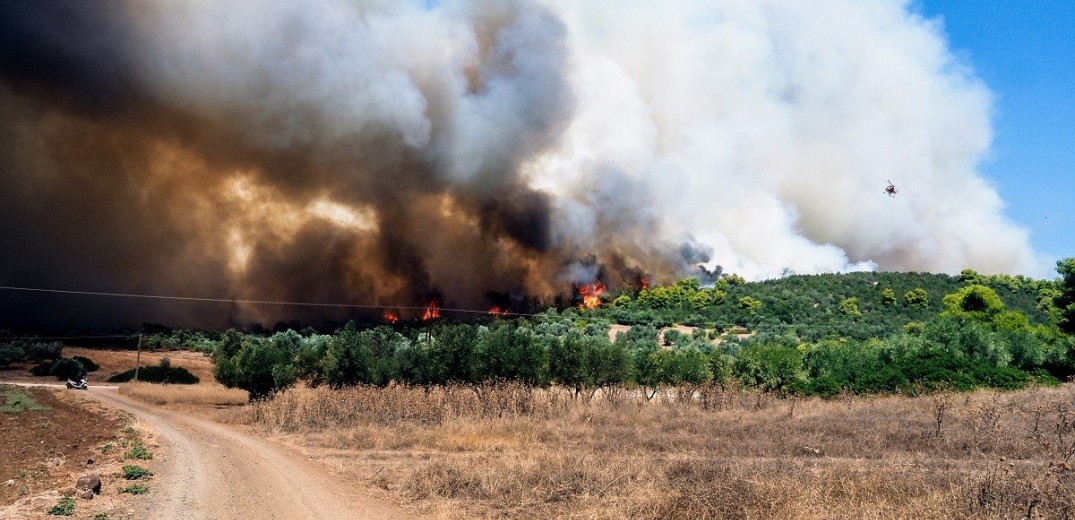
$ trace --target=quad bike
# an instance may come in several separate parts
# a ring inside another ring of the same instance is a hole
[[[81,379],[75,380],[68,379],[65,386],[69,389],[82,390],[88,390],[87,380],[84,376]]]

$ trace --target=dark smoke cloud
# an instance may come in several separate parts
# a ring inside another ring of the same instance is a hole
[[[786,265],[804,273],[866,268],[1014,270],[1028,266],[1025,233],[1002,218],[999,199],[972,171],[988,142],[987,106],[979,84],[951,69],[943,43],[930,25],[907,15],[902,2],[881,0],[872,12],[843,0],[806,12],[790,4],[726,0],[704,7],[674,1],[662,8],[645,2],[554,4],[531,0],[456,0],[426,8],[422,2],[117,2],[17,2],[0,8],[0,285],[384,305],[422,305],[435,297],[445,306],[535,305],[535,298],[570,295],[574,283],[600,280],[614,287],[665,282],[716,263],[753,278],[770,276]],[[356,316],[350,311],[69,298],[0,292],[0,325],[127,325],[147,321],[215,327],[252,322],[340,320]],[[929,89],[905,105],[934,107],[932,119],[902,112],[903,101],[884,98],[891,82],[844,76],[876,62],[876,56],[838,49],[851,34],[865,37],[853,48],[903,52],[892,69]],[[969,186],[961,198],[884,200],[886,210],[863,206],[877,176],[898,178],[908,156],[921,184]],[[974,233],[955,233],[973,221]]]

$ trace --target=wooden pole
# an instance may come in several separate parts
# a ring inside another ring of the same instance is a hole
[[[142,344],[142,335],[140,334],[138,338],[136,360],[136,367],[134,377],[134,381],[138,382],[138,378],[140,366],[140,356]]]

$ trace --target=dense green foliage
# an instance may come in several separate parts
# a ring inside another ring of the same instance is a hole
[[[60,358],[53,363],[50,369],[49,374],[60,380],[71,379],[76,380],[82,377],[86,374],[86,370],[81,362],[72,358]]]
[[[86,372],[94,372],[99,370],[100,366],[91,359],[84,356],[75,356],[71,358],[79,362],[83,367]]]
[[[993,289],[1009,309],[1022,312],[1034,323],[1048,323],[1052,292],[1057,287],[1055,282],[1034,280],[1020,276],[984,276],[966,269],[959,277],[940,274],[863,272],[842,274],[796,275],[755,283],[738,283],[722,277],[713,287],[701,288],[696,279],[686,279],[667,287],[655,287],[635,293],[629,291],[609,299],[610,307],[597,313],[617,323],[683,324],[721,329],[742,326],[751,330],[793,334],[807,341],[815,341],[828,337],[841,337],[861,340],[883,337],[899,332],[908,321],[928,321],[937,314],[944,296],[955,292],[967,284],[979,284]]]
[[[0,342],[0,368],[10,366],[11,364],[27,362],[38,363],[60,359],[63,345],[56,342],[42,342],[29,339],[4,342]]]
[[[1075,258],[1069,258],[1057,262],[1057,271],[1061,274],[1062,278],[1056,291],[1055,299],[1056,316],[1060,329],[1068,334],[1075,334]]]
[[[170,384],[196,384],[200,381],[198,377],[194,375],[184,368],[171,366],[170,361],[166,358],[162,358],[158,365],[142,367],[138,370],[138,381],[143,382]],[[107,382],[113,382],[117,383],[133,381],[136,371],[132,369],[127,371],[117,374],[109,378]]]
[[[232,331],[219,335],[174,331],[153,340],[162,345],[182,344],[213,352],[215,377],[225,385],[249,390],[253,399],[269,397],[301,381],[332,386],[474,384],[504,380],[537,386],[562,385],[580,395],[603,388],[635,387],[651,398],[663,388],[708,385],[736,385],[776,392],[829,396],[839,393],[918,392],[941,388],[968,389],[983,387],[1013,389],[1032,384],[1053,384],[1075,373],[1075,339],[1065,328],[1075,317],[1075,262],[1060,262],[1061,281],[1044,281],[1012,276],[984,276],[968,269],[957,276],[911,273],[859,273],[788,277],[751,284],[731,275],[706,288],[692,277],[669,285],[605,296],[603,307],[592,311],[569,308],[526,318],[475,323],[436,323],[432,328],[405,324],[364,327],[351,323],[332,334],[287,330],[266,336]],[[615,335],[609,334],[613,325],[629,325]]]

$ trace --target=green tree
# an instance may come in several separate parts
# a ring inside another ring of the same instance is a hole
[[[535,386],[545,385],[548,381],[549,353],[531,328],[511,324],[498,327],[482,337],[477,347],[476,360],[482,380],[512,380]]]
[[[489,331],[483,327],[478,327],[460,324],[443,326],[434,331],[436,340],[431,346],[430,361],[435,367],[431,372],[431,378],[436,382],[472,383],[481,380],[476,371],[476,348],[482,336]]]
[[[880,301],[882,305],[886,306],[890,306],[895,305],[896,301],[897,301],[896,297],[895,292],[891,287],[887,287],[882,290],[881,295]]]
[[[327,383],[334,388],[348,387],[370,382],[370,367],[373,356],[368,344],[360,335],[354,322],[349,322],[344,328],[336,332],[328,343],[325,356],[322,362],[322,372]]]
[[[905,293],[904,298],[907,305],[911,307],[929,308],[929,297],[927,291],[920,287],[919,287]]]
[[[255,337],[246,337],[241,340],[241,349],[231,358],[218,358],[215,374],[220,382],[230,387],[237,387],[249,391],[251,400],[268,397],[293,385],[298,374],[294,364],[295,356],[289,345],[284,342],[276,342]]]
[[[840,302],[839,307],[842,314],[853,318],[860,317],[862,314],[859,308],[859,299],[851,296],[850,298],[846,298]]]
[[[699,385],[712,379],[712,375],[709,369],[709,361],[704,353],[695,348],[688,347],[660,351],[657,355],[661,383],[672,385]]]
[[[561,339],[554,339],[550,342],[549,355],[549,376],[551,380],[566,387],[574,389],[576,397],[580,395],[584,388],[592,384],[592,377],[588,366],[588,360],[591,354],[594,338],[583,335],[579,330],[573,330]]]
[[[972,284],[964,287],[954,293],[946,295],[943,299],[945,308],[944,315],[970,319],[982,322],[989,322],[1004,309],[1005,305],[995,291],[987,286]]]
[[[591,352],[588,361],[592,384],[596,387],[608,389],[616,385],[622,384],[628,381],[630,374],[630,356],[624,344],[605,342],[597,343]]]
[[[763,304],[760,300],[750,296],[742,296],[738,301],[738,306],[742,309],[748,310],[751,314],[757,313],[762,308]]]
[[[785,391],[804,381],[805,377],[803,370],[803,353],[794,347],[772,344],[755,343],[740,350],[735,359],[734,368],[735,373],[742,383],[748,386],[756,386],[768,391]]]
[[[1061,330],[1068,334],[1075,334],[1075,258],[1067,258],[1057,262],[1057,272],[1061,275],[1060,286],[1060,294],[1054,298],[1054,304],[1058,313],[1058,324]]]

